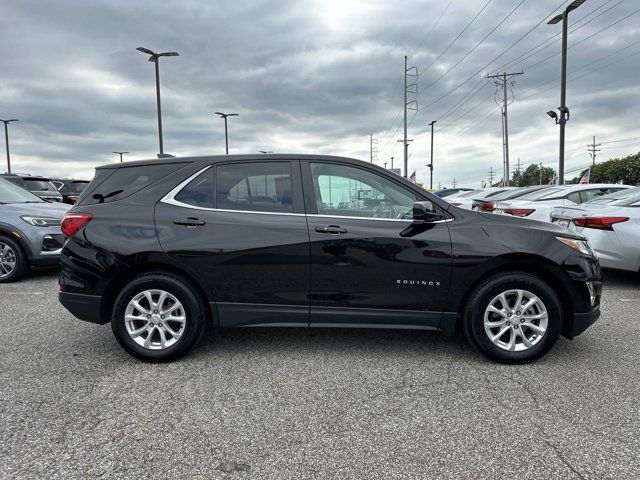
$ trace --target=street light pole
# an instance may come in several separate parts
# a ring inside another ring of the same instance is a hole
[[[564,184],[565,136],[565,126],[570,117],[569,110],[566,105],[567,58],[568,16],[569,12],[576,9],[587,0],[574,0],[571,4],[567,6],[563,13],[551,19],[547,24],[556,24],[562,20],[562,50],[560,106],[557,108],[560,113],[559,117],[555,117],[556,123],[560,126],[559,145],[559,157],[558,182],[559,186]]]
[[[123,161],[123,154],[127,154],[131,152],[126,151],[126,152],[113,151],[115,152],[112,153],[117,154],[120,156],[120,163],[124,162]]]
[[[11,173],[10,154],[9,142],[8,131],[8,124],[10,123],[20,121],[17,119],[10,119],[6,120],[0,119],[4,124],[5,136],[6,151],[7,167],[7,173]]]
[[[434,124],[438,121],[434,120],[428,124],[431,126],[431,141],[430,160],[430,164],[428,165],[430,169],[430,188],[432,191],[433,187],[433,170],[434,168],[433,163],[433,159],[434,137]]]
[[[166,56],[179,56],[178,52],[173,52],[175,51],[157,53],[144,47],[138,47],[137,50],[150,56],[149,61],[155,64],[156,97],[157,101],[157,115],[159,138],[159,156],[161,159],[164,155],[162,126],[161,103],[160,89],[159,70],[159,57]]]
[[[221,116],[219,117],[224,119],[225,131],[225,144],[226,154],[228,155],[229,151],[228,144],[228,130],[227,117],[234,116],[239,116],[239,114],[235,113],[230,113],[216,112],[214,113],[218,115]]]

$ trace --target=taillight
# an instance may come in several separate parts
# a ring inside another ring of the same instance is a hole
[[[483,202],[477,204],[478,209],[482,211],[493,212],[495,209],[495,205],[491,202]]]
[[[629,220],[629,217],[582,217],[571,220],[576,226],[584,228],[589,228],[613,231],[613,224],[624,222]]]
[[[535,209],[517,208],[506,208],[502,211],[510,215],[521,217],[525,217],[529,215],[535,211]]]
[[[72,237],[88,223],[92,219],[92,215],[84,213],[69,213],[65,214],[61,222],[61,229],[63,234],[67,237]]]
[[[450,202],[449,201],[450,205],[454,206],[458,206],[462,205],[462,203],[454,202]]]

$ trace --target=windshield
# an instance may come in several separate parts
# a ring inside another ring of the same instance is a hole
[[[44,179],[40,179],[24,178],[25,184],[28,189],[32,191],[49,191],[58,192],[55,188],[48,180]]]
[[[41,203],[45,203],[39,197],[21,187],[14,184],[6,180],[0,179],[0,204],[15,203],[32,203],[36,202]]]
[[[550,187],[544,189],[533,192],[519,197],[520,200],[537,200],[554,194],[559,193],[566,191],[567,187]]]
[[[640,201],[640,187],[636,188],[626,189],[620,191],[592,199],[584,203],[591,205],[594,204],[606,204],[624,206],[632,204]]]

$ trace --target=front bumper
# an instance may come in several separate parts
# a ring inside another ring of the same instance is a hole
[[[90,295],[60,291],[59,294],[59,302],[71,313],[78,319],[89,322],[99,324],[103,324],[108,322],[102,320],[100,312],[101,296]]]
[[[582,333],[596,321],[600,316],[600,308],[597,304],[591,311],[584,313],[574,313],[573,319],[573,323],[571,326],[563,335],[569,339],[572,339]]]

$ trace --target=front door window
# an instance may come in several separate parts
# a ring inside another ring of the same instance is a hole
[[[413,204],[416,200],[416,195],[385,177],[360,168],[337,164],[321,163],[311,163],[311,170],[316,196],[317,212],[322,215],[379,218],[410,218]]]

